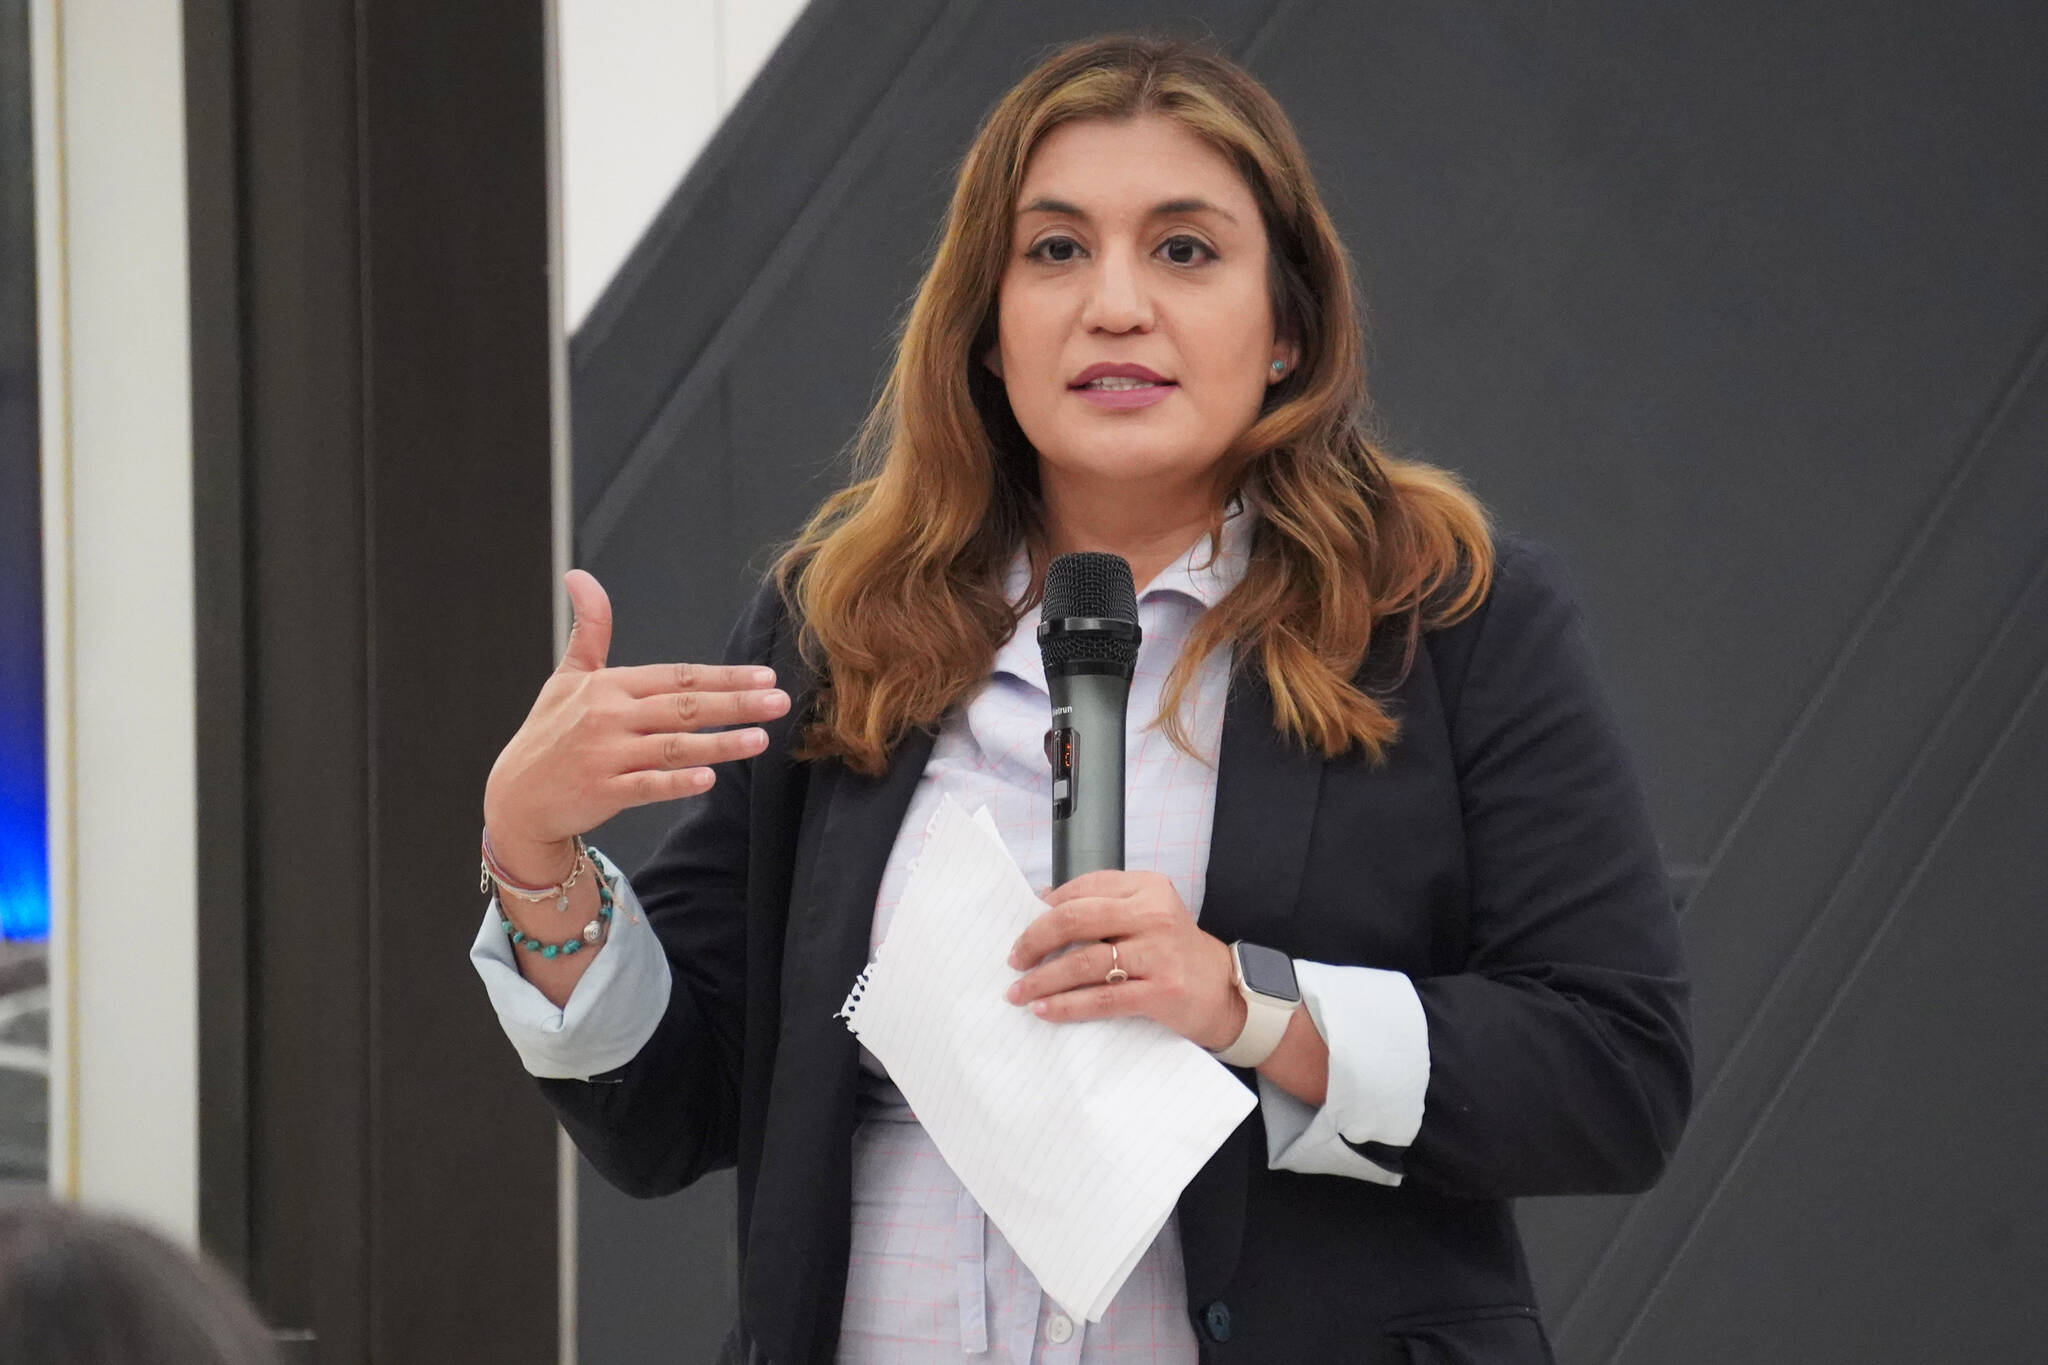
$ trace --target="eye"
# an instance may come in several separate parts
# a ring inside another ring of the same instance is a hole
[[[1080,250],[1079,244],[1070,238],[1056,235],[1041,240],[1025,253],[1026,259],[1036,259],[1055,264],[1063,264],[1072,261]]]
[[[1184,257],[1182,252],[1201,253],[1211,259],[1216,259],[1216,253],[1197,238],[1184,234],[1169,238],[1159,249],[1167,253],[1171,263],[1184,266],[1198,263],[1198,257],[1191,255]]]

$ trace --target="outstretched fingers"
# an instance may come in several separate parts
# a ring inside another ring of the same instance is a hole
[[[699,794],[714,785],[715,777],[710,765],[753,757],[767,748],[766,731],[750,728],[703,733],[682,732],[637,736],[628,742],[625,769],[611,780],[612,795],[624,805],[648,804]]]
[[[715,665],[691,663],[661,663],[618,667],[609,671],[609,675],[630,697],[647,698],[668,694],[698,694],[712,692],[747,692],[773,688],[776,680],[773,670],[755,665]]]
[[[787,712],[790,699],[777,689],[753,691],[680,691],[659,693],[632,701],[626,710],[629,728],[640,734],[687,732],[770,720]]]
[[[712,770],[703,766],[673,771],[644,770],[623,774],[614,780],[614,795],[622,807],[669,801],[698,794],[710,788],[715,780]]]
[[[628,773],[646,770],[677,770],[754,757],[766,747],[767,737],[763,730],[750,728],[706,733],[679,732],[641,736],[629,741],[625,769]]]

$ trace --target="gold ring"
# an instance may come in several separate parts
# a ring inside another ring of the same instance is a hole
[[[1110,942],[1112,957],[1112,966],[1105,978],[1105,983],[1114,986],[1122,983],[1128,979],[1128,974],[1118,963],[1118,948],[1116,942]]]

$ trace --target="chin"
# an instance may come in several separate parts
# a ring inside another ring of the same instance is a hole
[[[1140,484],[1185,477],[1191,472],[1185,458],[1171,458],[1142,451],[1124,449],[1043,461],[1066,475],[1124,483]]]

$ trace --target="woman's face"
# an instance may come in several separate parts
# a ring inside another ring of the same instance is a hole
[[[1256,419],[1267,386],[1283,376],[1271,363],[1295,364],[1295,350],[1276,341],[1268,284],[1266,233],[1250,189],[1223,155],[1170,118],[1147,115],[1125,120],[1085,120],[1060,125],[1040,142],[1029,160],[1018,202],[1010,256],[999,290],[997,344],[983,360],[1003,380],[1016,418],[1040,456],[1042,477],[1081,487],[1145,484],[1159,490],[1201,482],[1230,443]],[[1103,366],[1132,368],[1103,382],[1095,373]]]

